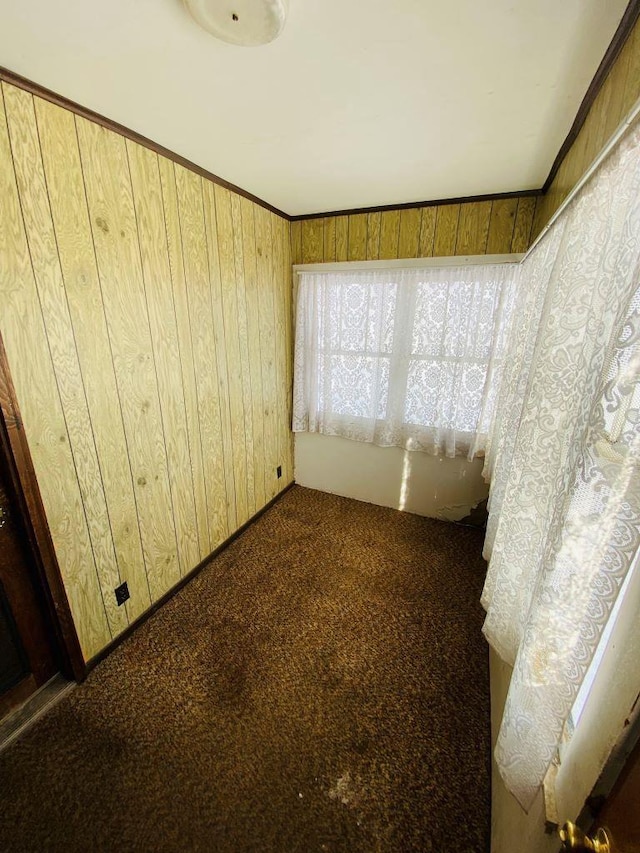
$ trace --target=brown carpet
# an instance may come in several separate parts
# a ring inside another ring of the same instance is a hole
[[[480,532],[295,487],[90,674],[89,678],[0,756],[0,849],[4,851],[279,851],[362,851],[368,853],[488,850],[489,728],[487,650],[480,633],[482,614],[478,601],[484,574]]]

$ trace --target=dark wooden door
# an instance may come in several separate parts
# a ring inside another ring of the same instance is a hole
[[[607,798],[594,826],[594,834],[598,827],[605,827],[610,835],[612,843],[611,853],[640,853],[640,741],[628,759],[611,793]]]
[[[57,670],[53,631],[48,622],[43,594],[38,585],[38,579],[17,498],[14,492],[5,450],[0,441],[0,718],[7,713],[53,676]]]

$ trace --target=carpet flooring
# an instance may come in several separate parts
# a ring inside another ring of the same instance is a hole
[[[0,755],[0,851],[191,851],[307,853],[313,851],[380,853],[487,851],[489,829],[489,705],[487,649],[480,632],[482,617],[479,598],[484,575],[480,532],[301,488],[293,488],[93,671],[85,681]]]

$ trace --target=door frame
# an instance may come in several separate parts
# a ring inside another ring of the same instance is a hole
[[[9,475],[16,497],[17,506],[27,537],[30,554],[33,560],[48,616],[53,629],[52,644],[63,675],[80,683],[86,677],[87,669],[78,638],[56,555],[23,425],[15,390],[11,377],[4,343],[0,332],[0,445],[8,463]]]

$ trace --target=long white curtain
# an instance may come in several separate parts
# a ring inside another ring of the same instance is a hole
[[[490,562],[482,601],[487,611],[484,633],[503,659],[515,666],[495,754],[506,785],[526,809],[532,802],[557,751],[562,730],[640,540],[640,178],[640,131],[639,127],[628,134],[563,213],[519,269],[518,295],[485,458],[485,474],[491,479],[490,514],[484,553]]]
[[[489,363],[494,377],[501,374],[506,322],[514,303],[514,264],[486,265],[300,274],[297,303],[294,378],[293,429],[342,436],[357,440],[450,456],[483,452],[494,394],[486,384]]]

